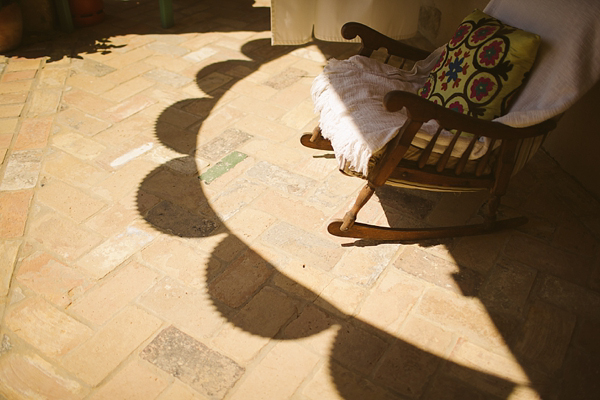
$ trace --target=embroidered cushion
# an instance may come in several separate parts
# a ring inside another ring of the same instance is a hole
[[[447,44],[437,63],[431,71],[425,84],[417,93],[423,97],[458,112],[482,119],[491,120],[505,114],[513,97],[523,82],[534,61],[540,42],[540,36],[507,25],[479,10],[475,10],[463,20],[452,38]]]

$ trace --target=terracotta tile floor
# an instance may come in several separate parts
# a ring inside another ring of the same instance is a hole
[[[385,244],[337,239],[325,233],[328,220],[343,213],[363,183],[337,173],[335,159],[299,145],[299,136],[317,124],[308,90],[329,56],[344,57],[356,50],[355,44],[320,43],[297,47],[270,47],[268,2],[175,0],[175,28],[160,29],[157,1],[124,2],[105,0],[108,17],[104,23],[22,48],[0,60],[0,294],[1,300],[0,399],[314,399],[596,399],[600,390],[600,204],[541,151],[513,181],[501,212],[527,215],[531,222],[522,228],[498,234],[417,245]],[[410,224],[456,223],[476,218],[483,197],[385,189],[362,211],[361,220]]]

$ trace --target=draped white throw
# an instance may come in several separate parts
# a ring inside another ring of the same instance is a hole
[[[339,32],[344,23],[353,21],[363,23],[395,39],[404,39],[414,36],[417,32],[420,2],[413,0],[271,0],[271,21],[272,45],[296,45],[310,42],[313,38],[313,28],[315,38],[327,41],[345,41]]]
[[[492,0],[483,11],[508,24],[538,34],[542,40],[531,74],[522,91],[515,100],[510,113],[496,120],[512,126],[529,126],[563,113],[588,91],[600,78],[600,0]]]

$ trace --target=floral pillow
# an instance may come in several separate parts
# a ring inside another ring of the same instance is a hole
[[[431,71],[425,84],[418,92],[419,95],[435,103],[458,112],[482,119],[491,120],[505,114],[512,98],[523,82],[534,61],[540,42],[540,36],[506,25],[479,10],[475,10],[464,19],[452,38],[446,46],[436,65]]]

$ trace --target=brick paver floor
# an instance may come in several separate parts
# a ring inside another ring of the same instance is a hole
[[[345,211],[364,182],[339,174],[330,154],[301,147],[299,137],[317,124],[308,90],[328,57],[344,57],[356,50],[357,44],[320,43],[301,46],[270,46],[268,1],[236,0],[174,0],[176,26],[167,30],[160,28],[157,0],[121,1],[105,0],[108,17],[103,23],[22,48],[0,59],[0,180],[0,399],[244,399],[326,400],[331,399],[596,399],[600,390],[600,204],[541,151],[515,178],[501,208],[504,215],[525,214],[531,219],[523,228],[492,235],[408,245],[339,239],[326,234],[326,224]],[[381,189],[359,218],[385,224],[454,224],[477,218],[482,196]]]

